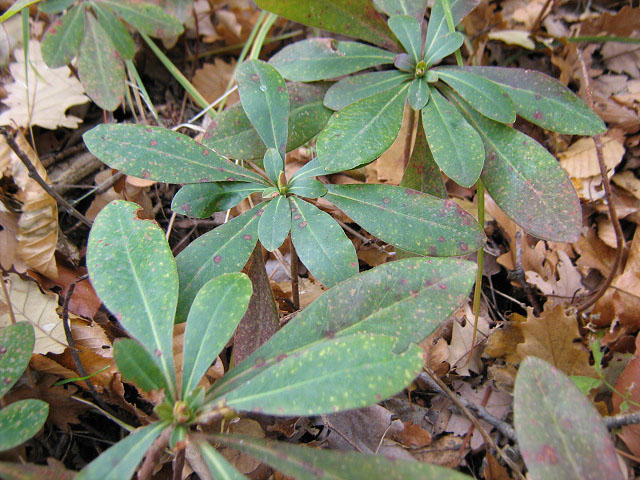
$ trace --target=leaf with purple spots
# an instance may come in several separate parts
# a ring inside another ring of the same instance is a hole
[[[19,322],[7,326],[0,331],[0,399],[6,394],[20,378],[28,366],[33,350],[35,342],[34,328],[29,322]]]
[[[128,23],[141,32],[153,37],[162,38],[178,37],[184,29],[180,21],[167,13],[159,6],[149,2],[139,2],[124,0],[100,0],[101,5],[105,6],[111,9],[120,16]]]
[[[215,435],[209,437],[225,446],[245,453],[266,463],[289,477],[299,480],[317,480],[321,478],[329,478],[335,480],[369,480],[374,479],[397,480],[415,479],[436,480],[471,480],[470,476],[436,465],[399,459],[388,459],[381,455],[368,455],[356,452],[346,452],[335,450],[321,449],[235,434]]]
[[[240,182],[219,182],[215,183],[200,183],[184,185],[176,194],[173,198],[171,208],[174,212],[196,218],[207,218],[215,212],[227,210],[235,206],[252,193],[259,192],[264,190],[264,186],[256,183]]]
[[[110,166],[132,176],[167,183],[189,183],[231,181],[256,182],[267,186],[266,180],[253,172],[237,165],[187,136],[161,127],[153,127],[142,125],[120,124],[101,124],[82,135],[86,145],[91,152]]]
[[[479,249],[484,243],[483,229],[471,215],[460,207],[452,200],[439,199],[415,190],[389,185],[361,184],[363,185],[327,185],[328,192],[325,198],[336,205],[366,230],[381,239],[403,249],[416,253],[433,256],[452,256],[468,254]]]
[[[589,400],[578,389],[568,377],[548,363],[536,357],[527,357],[521,365],[516,378],[514,394],[514,424],[521,452],[532,480],[560,479],[619,480],[625,478],[620,469],[615,448],[600,415]]]
[[[125,338],[115,340],[113,347],[113,356],[123,380],[134,384],[144,391],[149,392],[156,390],[161,390],[170,391],[163,374],[159,368],[155,360],[140,343],[133,339]]]
[[[36,399],[24,399],[11,404],[0,410],[0,452],[11,449],[21,444],[35,435],[43,426],[47,418],[49,411],[49,406],[46,402]]]
[[[74,7],[65,14],[51,24],[43,38],[41,48],[43,58],[46,64],[51,68],[57,68],[67,65],[77,54],[83,37],[84,23],[84,3]]]
[[[258,237],[263,246],[269,251],[272,252],[280,247],[289,233],[291,226],[291,208],[286,196],[282,195],[278,195],[266,204],[258,225]]]
[[[135,47],[133,39],[126,26],[110,11],[102,6],[101,3],[93,3],[92,7],[96,13],[99,21],[113,42],[117,49],[123,59],[133,59],[135,51]]]
[[[176,399],[175,372],[173,357],[173,328],[178,292],[178,276],[175,262],[164,233],[154,221],[138,219],[137,212],[141,207],[133,203],[124,201],[115,201],[104,207],[96,218],[89,236],[87,255],[87,265],[92,283],[99,297],[134,339],[139,341],[152,357],[164,375],[166,385],[169,389],[166,393],[169,398]]]
[[[307,202],[297,197],[290,197],[292,218],[291,223],[291,237],[297,253],[300,259],[309,270],[319,281],[328,286],[332,286],[336,283],[358,273],[358,261],[355,248],[338,223],[328,214]]]

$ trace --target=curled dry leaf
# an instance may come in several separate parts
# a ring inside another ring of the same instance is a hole
[[[484,343],[489,332],[489,325],[487,319],[481,314],[478,320],[478,331],[471,361],[467,363],[468,359],[468,355],[471,351],[474,328],[474,316],[468,304],[463,307],[463,312],[462,317],[466,323],[462,326],[460,322],[463,319],[454,319],[451,341],[449,347],[449,356],[447,361],[459,376],[470,376],[472,371],[476,373],[481,373],[483,369],[481,357],[484,347]]]
[[[544,278],[536,272],[530,271],[525,272],[527,282],[537,287],[544,295],[549,296],[548,305],[562,304],[571,302],[575,298],[584,290],[582,283],[582,277],[568,256],[564,251],[558,250],[557,253],[559,260],[555,268],[555,272],[546,278]]]

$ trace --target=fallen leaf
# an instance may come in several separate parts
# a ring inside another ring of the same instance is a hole
[[[499,30],[492,31],[486,36],[491,40],[498,40],[509,45],[514,45],[522,47],[529,50],[535,50],[535,42],[530,37],[528,31],[511,29]]]
[[[447,361],[459,376],[469,376],[471,372],[480,373],[483,369],[483,364],[481,358],[482,353],[484,349],[483,344],[489,333],[489,326],[488,322],[484,316],[480,315],[478,321],[478,331],[471,361],[467,363],[469,354],[471,350],[474,328],[474,316],[469,305],[463,306],[463,313],[462,317],[466,322],[464,326],[459,323],[458,319],[454,319],[451,341],[449,345],[449,356]]]
[[[554,273],[545,279],[536,272],[526,271],[525,275],[527,282],[535,286],[545,295],[550,298],[546,302],[550,305],[568,303],[578,296],[584,289],[582,285],[582,277],[580,273],[566,253],[562,251],[557,251],[559,260]]]
[[[502,358],[506,361],[513,364],[518,363],[521,359],[517,351],[517,345],[524,341],[522,330],[522,325],[526,320],[524,316],[514,313],[508,317],[509,321],[504,322],[503,324],[491,330],[489,336],[488,343],[485,349],[485,353],[495,358]]]
[[[225,62],[216,56],[214,63],[205,63],[196,71],[192,81],[193,85],[209,103],[213,102],[224,94],[233,75],[236,63],[233,59],[230,64]],[[239,101],[239,96],[237,90],[227,97],[226,104],[231,105]]]
[[[464,440],[460,437],[450,434],[441,436],[432,442],[433,443],[420,451],[414,453],[414,457],[419,461],[425,463],[433,464],[449,468],[454,468],[458,466],[460,458],[464,458],[468,452],[468,448],[462,449]]]
[[[396,434],[392,435],[393,439],[402,445],[411,448],[421,448],[429,445],[432,441],[431,434],[422,427],[411,422],[403,422],[404,427],[402,431]]]
[[[634,357],[626,366],[618,378],[615,384],[615,389],[612,396],[612,401],[615,413],[622,413],[621,407],[625,402],[628,409],[625,413],[630,413],[639,410],[638,403],[640,403],[640,383],[638,380],[640,377],[640,335],[637,335],[635,342],[635,353]],[[633,455],[640,456],[640,425],[630,425],[622,428],[618,435],[622,439]]]
[[[583,179],[596,176],[600,177],[600,170],[594,140],[589,137],[581,138],[571,145],[566,152],[562,152],[557,155],[561,165],[567,172],[571,178],[576,178]],[[603,152],[604,161],[608,171],[614,169],[621,161],[625,151],[619,132],[616,134],[609,132],[609,134],[602,136]]]

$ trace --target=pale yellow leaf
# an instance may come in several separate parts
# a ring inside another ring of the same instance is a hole
[[[510,45],[516,45],[531,50],[535,50],[535,43],[529,36],[529,32],[522,30],[496,30],[498,31],[493,31],[488,34],[488,38],[491,40],[498,40]]]
[[[595,176],[600,176],[600,172],[594,140],[591,138],[582,138],[571,145],[567,151],[558,154],[561,166],[565,169],[571,178],[575,178],[584,179]],[[612,170],[620,163],[625,152],[624,146],[618,138],[608,135],[602,137],[604,161],[608,171]]]
[[[623,189],[631,193],[636,198],[640,199],[640,179],[637,178],[632,171],[628,170],[616,174],[612,177],[612,181],[617,185]]]
[[[204,63],[201,68],[196,71],[192,81],[194,86],[208,102],[212,102],[216,100],[224,94],[235,69],[235,62],[233,59],[230,64],[225,62],[219,58],[215,58],[214,63]],[[239,96],[237,91],[229,95],[226,101],[227,106],[239,102]]]
[[[486,319],[481,315],[478,320],[478,329],[475,346],[473,350],[471,361],[468,363],[468,359],[472,344],[474,328],[474,316],[469,306],[465,304],[463,318],[467,321],[463,327],[459,322],[458,319],[454,319],[451,341],[449,347],[449,357],[447,361],[459,376],[469,376],[471,371],[479,374],[483,369],[481,357],[484,348],[483,344],[489,333],[489,325]]]

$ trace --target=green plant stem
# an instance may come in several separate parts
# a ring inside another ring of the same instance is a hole
[[[575,43],[588,42],[601,43],[612,42],[623,43],[640,44],[640,38],[623,37],[615,36],[576,36],[574,37],[551,37],[557,40],[562,42]]]
[[[159,125],[160,123],[159,116],[152,103],[149,95],[146,89],[132,60],[125,60],[125,64],[129,73],[135,80],[137,86],[147,107],[151,112],[154,118]]]
[[[257,59],[264,43],[267,34],[269,30],[273,25],[278,16],[272,13],[268,13],[263,22],[257,34],[250,53],[249,55],[249,59]]]
[[[245,42],[226,46],[205,51],[196,55],[190,55],[187,59],[188,61],[192,61],[210,56],[220,55],[225,53],[232,52],[245,47],[248,44],[250,44],[249,39]],[[262,45],[267,45],[298,36],[303,34],[304,30],[296,30],[280,35],[266,38]]]
[[[448,0],[442,0],[443,5],[445,13],[445,16],[449,32],[455,32],[455,26],[452,15],[450,1]],[[458,66],[463,66],[463,61],[459,49],[455,51],[456,62]]]

